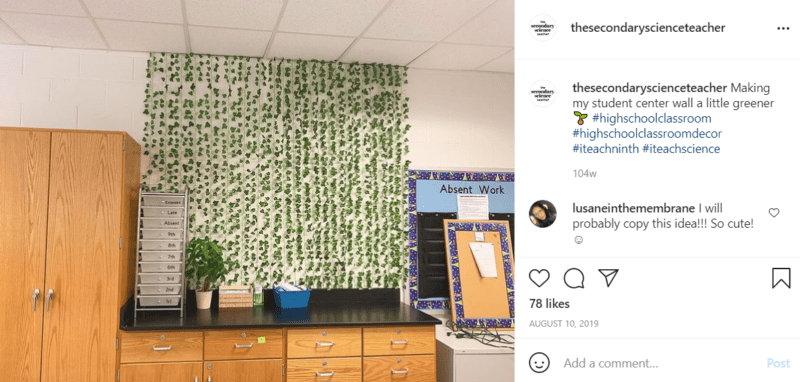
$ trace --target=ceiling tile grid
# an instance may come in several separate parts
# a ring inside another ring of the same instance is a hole
[[[98,50],[191,53],[275,58],[331,60],[345,62],[375,63],[441,70],[473,70],[513,73],[513,0],[137,0],[0,0],[0,44],[41,46]]]

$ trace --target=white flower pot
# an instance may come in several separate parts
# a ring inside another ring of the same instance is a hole
[[[210,309],[211,305],[213,291],[204,292],[197,290],[196,293],[196,298],[197,306],[198,310]]]

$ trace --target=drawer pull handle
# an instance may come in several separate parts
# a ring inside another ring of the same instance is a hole
[[[245,345],[234,344],[236,349],[248,348],[252,348],[253,347],[253,343],[249,343],[251,344]]]
[[[399,341],[391,340],[391,344],[394,345],[404,345],[408,344],[409,341],[407,340]]]
[[[316,346],[319,347],[330,347],[334,346],[334,342],[330,341],[332,342],[316,342]]]
[[[409,372],[408,368],[403,369],[405,370],[397,370],[391,369],[391,373],[394,374],[408,374]]]
[[[153,346],[153,350],[156,351],[170,351],[172,348],[171,344],[170,346],[162,347]]]
[[[334,371],[329,371],[331,372],[322,373],[324,372],[316,372],[316,376],[321,377],[331,377],[334,375]]]

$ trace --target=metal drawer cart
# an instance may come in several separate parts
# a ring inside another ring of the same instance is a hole
[[[138,215],[136,288],[135,289],[135,318],[140,312],[155,311],[180,311],[180,316],[183,317],[185,308],[186,283],[184,270],[187,239],[189,207],[189,192],[187,186],[182,193],[166,193],[150,192],[146,185],[141,185]]]

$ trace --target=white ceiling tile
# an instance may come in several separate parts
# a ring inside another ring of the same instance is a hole
[[[11,13],[0,13],[0,17],[29,44],[46,46],[91,49],[105,49],[105,45],[91,21],[87,18]]]
[[[24,42],[20,39],[17,36],[10,28],[8,28],[4,22],[0,21],[0,44],[23,44]]]
[[[22,12],[54,15],[77,16],[87,16],[83,8],[80,4],[79,0],[0,0],[0,11],[7,12]]]
[[[221,55],[240,56],[263,57],[268,44],[271,32],[228,29],[191,26],[189,28],[190,42],[193,53]]]
[[[444,41],[448,42],[485,45],[495,45],[512,47],[514,44],[514,0],[501,0],[491,6],[486,10],[460,28]]]
[[[494,59],[510,49],[505,47],[446,44],[442,43],[436,46],[411,63],[408,67],[435,69],[464,70],[473,70],[482,65]]]
[[[419,42],[387,40],[363,39],[358,40],[342,59],[345,62],[376,63],[405,66],[435,44],[431,42]]]
[[[227,0],[223,1],[215,0],[186,0],[187,21],[190,25],[211,26],[260,30],[273,30],[283,4],[283,0]]]
[[[494,0],[397,0],[391,4],[387,10],[383,13],[369,29],[363,37],[425,41],[439,41],[454,31],[493,2]]]
[[[313,59],[330,61],[338,59],[341,55],[354,40],[354,38],[347,37],[329,36],[310,35],[283,33],[277,33],[267,56],[271,58],[304,59],[308,60]]]
[[[183,23],[183,17],[180,0],[138,0],[134,1],[128,0],[83,0],[91,15],[96,18],[105,18],[138,21],[162,22],[167,23]]]
[[[497,58],[478,68],[477,70],[484,71],[514,73],[514,51],[512,50],[507,53]]]
[[[359,36],[369,24],[384,7],[388,0],[288,0],[289,2],[280,23],[279,31],[344,36]]]
[[[157,52],[186,53],[183,25],[159,24],[136,22],[108,20],[97,20],[98,25],[109,44],[112,49],[117,50],[138,51]]]

